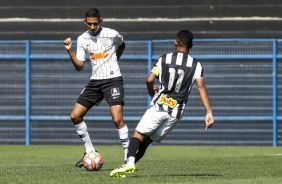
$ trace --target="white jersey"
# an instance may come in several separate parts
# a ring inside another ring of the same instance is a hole
[[[116,51],[117,47],[123,43],[123,37],[115,30],[107,28],[102,27],[101,32],[96,36],[90,35],[87,31],[78,37],[77,42],[77,51],[76,56],[78,60],[85,61],[86,56],[88,55],[91,61],[92,69],[92,75],[90,79],[105,79],[117,77],[121,76],[121,74],[116,55]]]

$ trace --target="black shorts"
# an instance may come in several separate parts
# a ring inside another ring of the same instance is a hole
[[[124,92],[123,81],[123,77],[116,77],[116,78],[97,80],[93,80],[91,79],[82,91],[80,95],[77,100],[77,104],[78,103],[84,106],[89,109],[95,105],[98,106],[101,101],[105,98],[105,99],[110,106],[117,105],[124,105]]]

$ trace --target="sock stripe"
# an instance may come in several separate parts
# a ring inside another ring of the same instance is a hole
[[[124,139],[120,139],[121,142],[123,143],[128,141],[128,138]]]
[[[77,136],[82,139],[83,138],[87,135],[84,134],[81,134]]]

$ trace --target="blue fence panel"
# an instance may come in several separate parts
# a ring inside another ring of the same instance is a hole
[[[182,122],[172,132],[163,143],[168,144],[199,145],[271,145],[276,146],[281,144],[281,117],[282,112],[281,105],[281,76],[282,40],[264,39],[196,39],[190,54],[199,60],[204,67],[204,74],[216,122],[214,128],[203,134],[204,120],[205,111],[197,93],[196,86],[192,89]],[[0,58],[1,72],[0,76],[1,94],[0,100],[1,104],[0,120],[1,144],[80,144],[69,118],[69,114],[80,92],[88,81],[91,73],[90,62],[86,62],[84,72],[76,72],[70,61],[61,41],[30,41],[0,41]],[[125,97],[124,117],[131,131],[135,128],[136,124],[145,111],[150,101],[146,91],[145,78],[160,55],[174,50],[174,40],[154,40],[152,41],[130,41],[126,42],[127,47],[120,61],[120,66],[123,74],[125,85]],[[86,121],[95,122],[95,127],[88,125],[90,131],[95,133],[90,137],[95,140],[95,144],[114,144],[118,143],[116,132],[112,124],[108,105],[103,101],[99,106],[90,110],[85,118]]]

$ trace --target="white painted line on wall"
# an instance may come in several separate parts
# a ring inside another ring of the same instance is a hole
[[[169,18],[131,18],[118,19],[114,18],[103,18],[104,22],[182,22],[203,21],[281,21],[282,17],[204,17],[202,18],[175,18],[177,19]],[[83,21],[83,17],[82,19],[78,19],[66,18],[67,19],[59,18],[42,19],[32,18],[20,18],[14,17],[16,18],[0,18],[0,22],[79,22]]]

